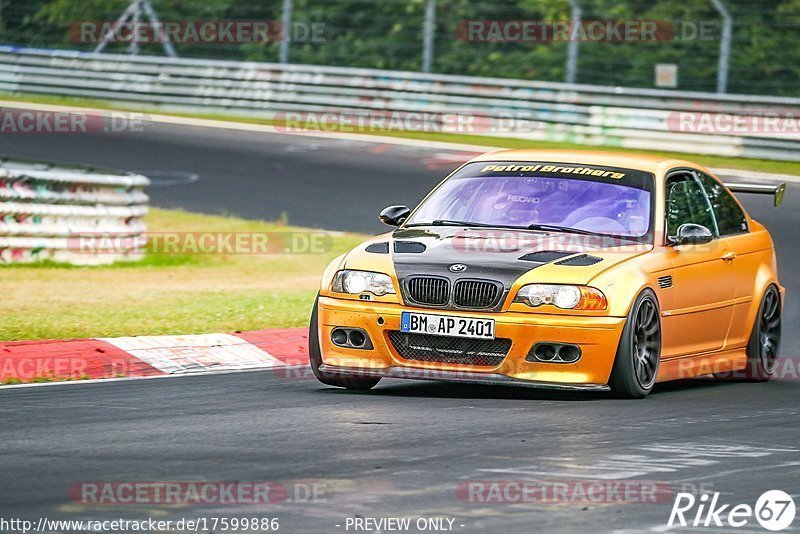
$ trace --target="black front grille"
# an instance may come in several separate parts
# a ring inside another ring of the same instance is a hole
[[[454,298],[454,302],[458,307],[479,308],[489,308],[495,305],[501,292],[499,285],[492,282],[473,280],[460,280],[455,283]]]
[[[449,300],[450,288],[450,281],[444,278],[432,277],[414,277],[406,279],[406,285],[408,297],[413,301],[420,304],[438,306],[443,306],[447,304]]]
[[[486,339],[474,339],[399,332],[401,331],[388,331],[388,337],[394,348],[400,356],[406,360],[492,367],[496,367],[502,363],[511,348],[512,340],[500,338],[492,340]]]

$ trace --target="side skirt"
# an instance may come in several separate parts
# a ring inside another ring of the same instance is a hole
[[[662,382],[690,378],[718,373],[729,373],[744,369],[747,364],[747,356],[744,348],[679,357],[661,361],[657,381]]]

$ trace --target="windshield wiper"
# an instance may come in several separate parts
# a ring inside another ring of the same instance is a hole
[[[448,226],[471,227],[496,228],[500,229],[523,230],[555,231],[559,232],[606,237],[625,240],[631,240],[630,237],[612,234],[607,234],[565,226],[546,224],[532,224],[526,227],[521,226],[503,225],[462,221],[441,219],[437,219],[430,222],[422,223],[413,223],[405,226],[407,227],[432,226]]]
[[[583,235],[589,235],[628,241],[636,241],[635,237],[616,234],[611,234],[591,231],[570,227],[548,224],[532,224],[527,227],[527,229],[532,230],[553,231],[578,234]]]
[[[428,226],[452,226],[475,227],[497,227],[496,225],[481,223],[462,221],[439,219],[432,221],[428,223],[415,223],[407,225],[405,227]]]
[[[610,235],[571,227],[548,224],[532,224],[526,227],[530,230],[557,231],[561,232],[578,234],[585,235],[596,235],[601,236]]]

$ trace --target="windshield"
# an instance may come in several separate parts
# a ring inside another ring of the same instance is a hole
[[[565,231],[572,229],[581,232],[632,238],[644,238],[650,231],[652,203],[652,175],[638,171],[592,167],[544,165],[490,165],[478,163],[469,165],[445,182],[430,195],[407,222],[406,226],[441,224],[507,227],[552,230],[562,226]],[[607,174],[594,177],[591,172]],[[544,173],[552,168],[561,170]],[[496,171],[487,167],[503,168]]]

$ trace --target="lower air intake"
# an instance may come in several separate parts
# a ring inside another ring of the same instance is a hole
[[[388,335],[390,342],[399,355],[406,360],[490,367],[495,367],[501,364],[510,350],[512,343],[510,339],[475,339],[389,331]]]

